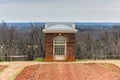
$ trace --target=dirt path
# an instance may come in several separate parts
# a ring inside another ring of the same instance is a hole
[[[1,62],[0,64],[3,65],[8,65],[8,67],[3,70],[0,74],[0,80],[9,80],[10,78],[11,77],[15,74],[20,70],[25,67],[29,65],[35,64],[39,64],[36,62]]]
[[[35,64],[47,64],[45,65],[50,64],[55,64],[53,63],[58,64],[60,63],[56,62],[41,62],[43,63],[37,62],[26,62],[28,61],[24,62],[23,61],[21,62],[0,62],[0,65],[8,65],[8,67],[1,72],[0,75],[0,80],[9,80],[9,78],[18,72],[18,71],[27,66]],[[73,62],[74,63],[113,63],[120,67],[120,60],[101,60],[97,61],[87,61],[77,62]],[[62,66],[55,66],[57,67],[52,69],[57,71],[57,70],[63,71],[66,70],[69,70],[65,72],[65,74],[70,75],[70,76],[75,74],[72,74],[72,70],[69,69],[74,66],[64,67],[66,68],[62,68],[60,67],[65,65],[60,65]],[[75,77],[72,77],[73,80],[75,80]],[[56,75],[58,75],[60,74],[56,74],[58,73],[56,72],[55,71]],[[67,62],[67,63],[71,63],[71,62]],[[63,73],[61,72],[60,72],[61,74]],[[51,70],[50,68],[49,70]],[[77,70],[76,68],[75,70]]]
[[[104,66],[103,68],[104,64],[94,63],[88,63],[84,64],[76,63],[54,63],[52,64],[43,64],[26,67],[24,71],[21,72],[19,76],[17,76],[15,80],[120,80],[120,74],[117,72],[105,67]],[[119,70],[120,71],[119,67],[114,67],[113,65],[113,68],[115,68]],[[34,70],[30,73],[27,72],[32,70],[30,69],[32,69]],[[34,69],[37,67],[38,65],[38,69]],[[109,66],[111,66],[110,64]],[[35,74],[32,74],[33,73]]]
[[[0,65],[0,72],[6,68],[8,66],[4,65]]]

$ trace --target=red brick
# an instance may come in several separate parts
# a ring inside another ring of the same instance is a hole
[[[56,36],[59,36],[59,33],[46,33],[45,36],[45,61],[54,61],[53,56],[53,41]],[[73,33],[61,33],[61,36],[64,36],[66,38],[67,42],[67,59],[64,61],[74,61],[75,59],[75,34]]]

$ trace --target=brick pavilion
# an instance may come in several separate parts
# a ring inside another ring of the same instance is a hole
[[[45,34],[45,61],[74,61],[75,59],[75,33],[78,31],[75,28],[75,27],[74,23],[70,23],[62,22],[64,23],[60,22],[61,23],[57,22],[49,22],[45,24],[45,29],[43,29],[43,31]]]

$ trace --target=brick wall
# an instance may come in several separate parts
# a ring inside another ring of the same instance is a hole
[[[59,33],[46,33],[45,36],[45,61],[54,61],[53,58],[53,41],[56,36],[59,36]],[[64,33],[60,35],[63,36],[66,38],[67,42],[67,55],[66,53],[67,57],[65,61],[74,61],[75,59],[75,34],[73,33]]]

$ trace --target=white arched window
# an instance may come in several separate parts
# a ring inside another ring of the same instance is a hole
[[[66,50],[66,41],[65,37],[61,36],[56,36],[58,37],[55,37],[53,44],[54,49],[53,47],[54,55],[55,56],[64,56],[65,58]]]

